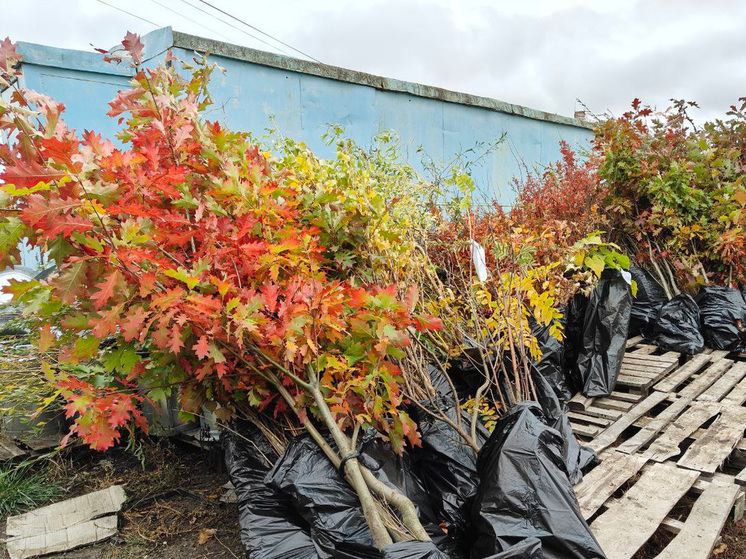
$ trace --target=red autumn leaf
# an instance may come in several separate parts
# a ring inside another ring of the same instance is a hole
[[[144,54],[144,45],[140,39],[140,36],[128,31],[122,43],[125,49],[130,55],[136,65],[140,65],[142,63]]]
[[[430,315],[415,315],[413,318],[419,331],[433,330],[437,331],[443,329],[443,324],[440,318],[435,317]]]
[[[125,341],[131,341],[139,338],[144,326],[144,321],[149,317],[149,313],[142,307],[138,306],[125,317],[122,322],[121,327],[122,334]]]
[[[56,339],[50,325],[46,324],[40,328],[39,332],[38,347],[39,351],[43,353],[53,346]]]
[[[27,197],[28,204],[21,214],[24,221],[29,225],[34,226],[38,225],[43,226],[54,226],[54,220],[61,214],[81,206],[82,202],[77,199],[57,197],[51,197],[47,200],[44,196],[37,194],[33,194]]]
[[[209,355],[209,341],[206,335],[202,335],[199,339],[194,345],[192,349],[194,350],[199,359],[206,359]]]
[[[100,310],[114,295],[115,288],[121,277],[119,271],[115,269],[105,280],[96,286],[100,289],[90,297],[94,304],[93,306],[96,310]]]
[[[85,443],[95,450],[104,451],[112,447],[119,440],[120,436],[119,432],[106,421],[97,421],[94,429],[90,429],[82,432],[78,431]]]
[[[132,406],[132,402],[128,399],[123,398],[114,404],[108,407],[108,423],[114,428],[126,425],[131,418]]]
[[[3,41],[0,41],[0,75],[20,75],[19,71],[14,70],[14,66],[20,61],[22,57],[17,49],[17,44],[12,42],[7,36]]]
[[[79,261],[70,263],[61,269],[59,277],[55,278],[52,282],[55,294],[60,298],[62,302],[68,304],[72,303],[86,291],[85,276],[86,276],[88,264],[86,260]]]
[[[168,344],[168,348],[174,355],[178,355],[181,349],[184,345],[181,332],[178,326],[174,326],[171,330]]]
[[[0,173],[0,177],[5,183],[12,184],[19,188],[23,187],[28,188],[36,186],[40,182],[47,182],[62,178],[64,174],[52,168],[47,167],[39,163],[33,159],[22,159],[14,158],[9,161],[5,162],[5,169]]]

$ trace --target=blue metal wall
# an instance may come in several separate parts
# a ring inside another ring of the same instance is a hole
[[[520,175],[525,169],[543,166],[559,158],[559,140],[565,140],[575,148],[586,148],[593,132],[586,125],[569,119],[495,101],[305,62],[176,33],[165,27],[145,36],[147,65],[153,66],[163,60],[166,50],[172,48],[177,59],[190,60],[194,57],[193,47],[212,51],[211,59],[227,71],[214,73],[211,89],[215,102],[214,111],[207,117],[219,120],[231,128],[249,131],[260,137],[267,128],[275,128],[285,136],[304,141],[321,156],[331,156],[331,149],[320,140],[329,124],[341,124],[349,136],[362,145],[369,145],[376,133],[391,129],[400,137],[404,158],[417,169],[421,169],[419,148],[436,162],[449,162],[458,154],[480,143],[491,144],[505,134],[505,142],[483,159],[473,172],[478,189],[488,197],[509,205],[513,198],[511,178]],[[20,50],[24,57],[21,85],[51,96],[66,105],[66,123],[77,130],[92,129],[112,139],[117,130],[116,121],[105,116],[109,102],[119,90],[126,88],[131,70],[123,65],[104,63],[100,54],[21,43]]]

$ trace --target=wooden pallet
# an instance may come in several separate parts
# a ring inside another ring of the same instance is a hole
[[[670,540],[657,558],[707,559],[718,541],[723,527],[729,516],[737,520],[744,515],[746,478],[746,406],[746,362],[728,358],[727,352],[713,351],[695,356],[679,366],[679,354],[656,355],[657,349],[638,339],[628,340],[623,369],[627,375],[650,379],[651,383],[619,383],[610,397],[593,399],[577,396],[571,400],[569,418],[575,432],[582,442],[596,451],[601,461],[575,488],[581,511],[609,559],[633,558],[661,528],[669,533]],[[684,508],[687,514],[683,521],[672,514],[675,507],[678,516]]]

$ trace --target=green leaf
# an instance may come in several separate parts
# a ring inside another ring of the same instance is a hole
[[[597,277],[600,277],[606,265],[606,264],[603,258],[597,254],[586,257],[584,262],[587,267],[592,270]]]
[[[212,341],[209,346],[209,352],[210,356],[215,363],[222,363],[226,361],[226,359],[223,353],[217,345]]]
[[[77,338],[74,344],[73,355],[78,358],[84,360],[93,358],[98,354],[99,344],[99,339],[92,335]]]
[[[180,267],[179,266],[178,270],[169,269],[164,272],[165,275],[181,281],[187,285],[190,290],[194,289],[199,282],[199,278],[190,276],[184,268]]]
[[[160,388],[156,388],[148,391],[148,396],[153,400],[157,402],[165,402],[168,396],[167,389]]]

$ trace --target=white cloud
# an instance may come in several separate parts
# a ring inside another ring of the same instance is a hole
[[[746,3],[736,0],[604,0],[523,0],[519,2],[496,2],[492,0],[398,0],[242,2],[237,0],[209,0],[216,5],[325,62],[372,73],[473,93],[563,114],[572,114],[578,96],[595,111],[623,112],[635,96],[664,108],[671,97],[697,100],[702,107],[701,118],[722,115],[727,106],[746,93],[746,70],[741,59],[746,43]],[[28,0],[4,5],[0,36],[68,48],[89,48],[89,43],[104,47],[117,43],[128,29],[142,34],[155,27],[94,0]],[[154,22],[187,32],[266,49],[265,45],[197,10],[211,10],[198,0],[104,0]]]

